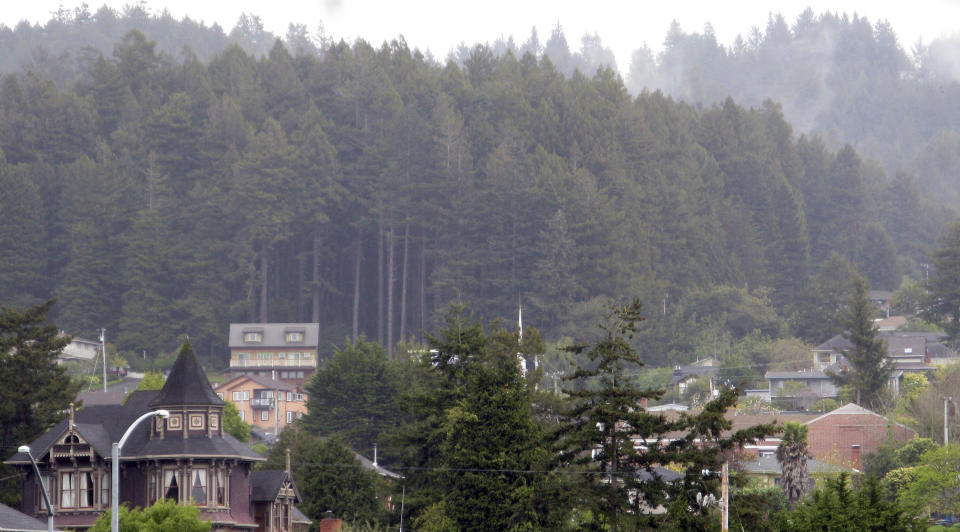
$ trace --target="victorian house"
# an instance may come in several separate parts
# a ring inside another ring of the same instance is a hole
[[[142,414],[163,409],[169,411],[169,418],[154,417],[136,427],[124,444],[119,461],[120,503],[135,507],[146,507],[163,498],[199,505],[201,519],[212,522],[213,530],[224,531],[252,530],[267,531],[291,531],[302,514],[294,508],[299,496],[288,473],[278,472],[287,487],[266,504],[252,466],[265,459],[223,430],[223,402],[213,390],[188,344],[182,349],[161,391],[135,391],[123,405],[99,405],[71,411],[67,418],[29,444],[44,481],[49,488],[57,528],[85,529],[110,507],[111,476],[115,470],[110,458],[112,442],[118,442],[131,424]],[[23,479],[22,512],[46,520],[46,512],[37,480],[27,455],[19,452],[6,462],[18,467]]]

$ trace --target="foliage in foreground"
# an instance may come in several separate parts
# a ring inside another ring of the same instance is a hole
[[[207,532],[211,530],[211,523],[199,520],[199,508],[194,505],[180,505],[172,500],[169,499],[157,502],[153,505],[144,509],[138,507],[131,510],[125,505],[120,507],[119,518],[119,532]],[[111,514],[109,510],[100,516],[89,532],[109,532],[111,528]]]
[[[784,532],[837,531],[860,531],[917,532],[925,529],[924,523],[898,503],[885,497],[879,481],[870,475],[858,491],[850,487],[851,479],[845,472],[832,479],[828,479],[824,487],[815,491],[812,495],[803,501],[795,511],[778,515],[778,528]]]

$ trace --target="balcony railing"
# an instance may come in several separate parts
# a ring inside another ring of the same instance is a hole
[[[274,401],[272,398],[250,398],[250,404],[251,408],[272,408]]]
[[[58,444],[53,446],[52,454],[54,458],[78,458],[82,457],[92,459],[93,454],[91,446],[87,444]]]
[[[316,368],[316,359],[300,360],[286,360],[282,359],[262,360],[245,360],[231,359],[230,363],[230,367],[235,368],[276,368],[280,367],[289,368]]]

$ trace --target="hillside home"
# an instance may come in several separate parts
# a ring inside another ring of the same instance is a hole
[[[234,323],[229,326],[230,371],[239,375],[256,375],[301,384],[313,374],[317,368],[319,339],[319,323]]]
[[[56,526],[77,530],[88,529],[111,505],[111,475],[120,472],[120,503],[135,507],[146,507],[163,498],[199,505],[201,519],[212,522],[214,531],[289,531],[293,525],[293,506],[299,499],[295,490],[284,492],[272,503],[283,519],[277,520],[274,513],[264,513],[270,520],[256,520],[252,496],[254,463],[264,461],[262,457],[223,430],[223,401],[215,394],[188,344],[182,348],[162,389],[158,391],[135,391],[125,404],[90,406],[74,412],[29,444],[54,503]],[[21,512],[46,520],[46,512],[41,503],[39,484],[27,455],[18,452],[6,462],[17,467],[22,479]],[[170,412],[166,420],[158,416],[137,425],[123,447],[119,464],[112,464],[111,447],[141,415],[162,409]]]
[[[277,434],[286,426],[307,413],[307,395],[300,386],[289,382],[256,375],[240,375],[217,386],[214,390],[220,398],[234,404],[239,411],[242,420],[266,432]]]

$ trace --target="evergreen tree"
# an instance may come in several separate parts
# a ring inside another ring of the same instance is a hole
[[[581,365],[565,379],[574,381],[576,388],[564,390],[573,400],[573,406],[564,416],[557,443],[561,467],[600,472],[579,481],[579,495],[599,521],[583,526],[613,531],[665,525],[678,529],[704,526],[705,509],[695,503],[695,494],[716,492],[719,480],[704,471],[719,471],[723,453],[770,433],[774,427],[762,425],[739,431],[726,438],[720,435],[732,425],[723,415],[737,400],[737,390],[726,389],[699,413],[670,420],[662,415],[648,413],[643,405],[645,400],[661,398],[663,389],[637,390],[628,375],[644,365],[630,343],[642,319],[640,302],[636,299],[630,304],[614,307],[604,315],[600,337],[592,346],[574,346],[572,351],[586,355],[590,365]],[[654,473],[654,465],[671,464],[685,468],[683,479],[668,485]],[[642,511],[644,507],[655,508],[660,505],[669,505],[669,513],[658,517]],[[670,432],[680,432],[683,436],[669,437]]]
[[[939,238],[938,247],[932,254],[933,271],[928,286],[930,297],[924,312],[925,317],[943,324],[944,328],[949,332],[951,341],[955,343],[960,339],[960,223],[955,223]]]
[[[453,307],[446,317],[447,325],[438,336],[430,337],[432,354],[423,360],[424,385],[405,399],[413,420],[402,432],[401,439],[407,452],[403,462],[409,467],[408,486],[416,489],[408,497],[412,514],[423,527],[432,522],[444,522],[456,530],[516,530],[557,529],[563,526],[567,512],[568,494],[558,490],[555,478],[546,472],[550,456],[544,432],[533,416],[529,389],[520,372],[517,351],[526,349],[518,341],[518,335],[494,324],[488,335],[477,321],[463,314],[463,308]]]
[[[841,316],[840,321],[844,329],[843,336],[854,345],[843,354],[850,363],[850,368],[839,373],[831,373],[829,378],[839,385],[849,385],[856,391],[856,403],[875,410],[879,409],[884,398],[893,368],[892,364],[886,357],[886,343],[877,334],[877,328],[873,320],[876,308],[867,297],[868,284],[864,278],[858,277],[854,282],[848,303],[846,312]]]
[[[399,419],[396,403],[398,395],[403,386],[396,363],[388,360],[385,351],[380,345],[361,338],[355,343],[349,343],[335,349],[332,358],[327,360],[306,385],[308,396],[308,413],[301,421],[307,430],[325,437],[337,436],[354,449],[370,450],[381,441],[381,435],[392,430],[398,425]]]
[[[79,384],[71,382],[63,366],[57,365],[57,356],[70,341],[68,336],[60,336],[57,327],[47,324],[47,317],[55,303],[52,299],[38,305],[21,310],[8,307],[0,307],[0,448],[4,457],[9,457],[19,445],[27,444],[64,416],[79,389]],[[4,475],[4,479],[8,481],[11,477]],[[4,473],[9,469],[0,468]]]

